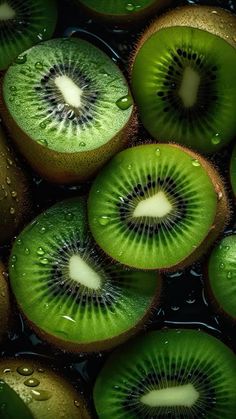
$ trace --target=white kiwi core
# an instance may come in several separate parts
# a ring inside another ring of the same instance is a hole
[[[140,401],[144,404],[151,407],[169,407],[173,406],[192,407],[199,398],[199,393],[192,384],[187,384],[185,385],[175,386],[151,391],[141,397]]]
[[[88,288],[93,290],[97,290],[100,288],[101,284],[101,279],[97,272],[92,269],[78,254],[71,256],[69,263],[69,275],[72,280]]]
[[[183,104],[186,108],[190,108],[194,106],[197,100],[197,96],[201,78],[197,71],[188,66],[189,67],[186,67],[184,71],[180,88],[178,93],[183,103]]]
[[[143,200],[139,202],[134,211],[133,214],[134,217],[156,217],[161,218],[167,216],[172,210],[172,206],[168,199],[166,195],[163,191],[159,191],[154,195]]]
[[[6,2],[5,2],[0,5],[0,20],[4,21],[12,19],[16,16],[16,13],[14,9]]]
[[[65,75],[60,76],[56,77],[54,81],[56,86],[60,92],[65,102],[66,103],[73,108],[80,108],[82,103],[82,99],[83,91],[71,78]]]

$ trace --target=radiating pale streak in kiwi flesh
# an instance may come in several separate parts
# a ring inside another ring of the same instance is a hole
[[[4,2],[4,3],[0,5],[0,20],[4,21],[12,19],[15,17],[16,13],[12,7],[6,2]]]
[[[65,75],[63,75],[55,78],[55,84],[59,90],[63,97],[66,103],[73,108],[80,108],[82,104],[82,100],[83,91],[80,87],[76,85],[72,79]]]
[[[161,218],[168,215],[171,211],[172,210],[172,206],[168,199],[163,191],[160,191],[151,197],[148,197],[148,198],[140,201],[136,207],[133,213],[133,217],[154,217]]]
[[[197,100],[197,96],[200,83],[200,76],[197,71],[194,70],[189,66],[185,68],[180,88],[178,93],[183,103],[183,104],[186,108],[190,108],[196,104]]]
[[[140,400],[142,403],[151,407],[168,407],[175,406],[192,407],[199,398],[199,394],[192,384],[191,383],[182,385],[165,388],[153,390],[142,396]]]
[[[86,287],[94,290],[98,290],[100,288],[101,284],[101,279],[97,272],[92,269],[78,254],[71,256],[69,263],[69,274],[71,279],[82,285]]]

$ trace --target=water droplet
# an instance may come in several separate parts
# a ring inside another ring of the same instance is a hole
[[[14,254],[11,258],[12,263],[13,262],[16,262],[17,258],[16,254],[15,256]]]
[[[50,391],[40,390],[31,390],[32,397],[36,400],[39,401],[44,401],[48,400],[52,397],[52,393],[48,392]]]
[[[6,180],[6,182],[9,186],[11,184],[11,180],[7,175]]]
[[[133,12],[135,9],[135,5],[134,7],[133,3],[127,3],[126,8],[127,11],[129,12]]]
[[[25,385],[29,387],[37,387],[40,383],[40,381],[35,378],[32,378],[28,379],[25,381],[24,382]]]
[[[23,54],[19,55],[15,60],[15,63],[18,64],[22,64],[26,63],[27,59],[27,54],[25,54],[21,55]]]
[[[99,224],[103,226],[105,226],[109,223],[110,219],[109,217],[105,216],[101,216],[99,219]]]
[[[18,243],[16,244],[20,246],[22,243],[21,239],[17,239],[16,243]]]
[[[128,170],[132,170],[132,165],[130,163],[127,168]]]
[[[39,125],[41,129],[45,129],[47,125],[44,121],[39,124]],[[45,141],[45,140],[44,139],[44,141]]]
[[[10,91],[12,92],[16,92],[17,90],[16,86],[10,86]]]
[[[12,207],[10,209],[10,214],[13,215],[15,214],[15,209],[16,208]]]
[[[21,375],[25,376],[29,376],[33,374],[34,373],[34,369],[30,367],[21,366],[17,368],[17,372]]]
[[[225,266],[224,263],[220,263],[219,267],[221,270],[224,269]]]
[[[35,68],[38,70],[42,70],[44,66],[42,62],[36,62],[35,64]]]
[[[45,265],[49,263],[49,260],[46,258],[41,258],[40,261],[41,264]]]
[[[215,10],[209,12],[212,14],[218,15],[217,14],[219,13]]]
[[[120,386],[116,385],[115,385],[112,387],[116,390],[119,390],[120,388]]]
[[[130,108],[133,104],[133,100],[131,96],[132,95],[127,95],[121,98],[116,101],[116,105],[122,110],[126,110]]]
[[[15,198],[17,197],[17,192],[16,191],[12,191],[11,194],[12,197]]]
[[[192,165],[195,167],[199,167],[200,165],[200,163],[198,159],[192,159]]]
[[[75,400],[74,403],[74,404],[76,407],[80,407],[80,405],[81,405],[79,401]]]
[[[7,158],[7,162],[10,166],[13,165],[13,161],[9,158]]]
[[[45,139],[38,139],[37,142],[44,146],[48,146],[48,141]]]
[[[10,373],[11,371],[11,369],[7,368],[5,369],[4,369],[3,373],[5,374],[6,373]]]
[[[45,227],[41,227],[40,231],[43,235],[46,231],[46,228]]]
[[[227,274],[227,278],[230,279],[232,278],[232,272],[229,271]]]
[[[86,146],[85,142],[80,142],[79,145],[81,147],[85,147]]]
[[[181,308],[178,306],[173,306],[170,308],[174,311],[177,311]]]
[[[161,155],[161,151],[158,147],[155,151],[156,156],[159,157]]]
[[[25,254],[30,254],[30,252],[29,248],[25,248]]]
[[[212,138],[211,140],[212,144],[216,145],[220,143],[221,142],[221,138],[219,133],[216,133]]]
[[[191,298],[189,298],[185,301],[189,304],[194,304],[196,300],[197,299]]]
[[[43,256],[45,253],[45,252],[42,247],[39,247],[37,251],[37,253],[39,256]]]
[[[223,195],[222,191],[219,191],[217,195],[218,200],[220,201],[222,199]]]
[[[65,214],[65,219],[68,221],[70,221],[74,219],[74,214],[69,212]]]
[[[37,371],[40,373],[44,373],[45,371],[46,370],[42,368],[38,368]]]

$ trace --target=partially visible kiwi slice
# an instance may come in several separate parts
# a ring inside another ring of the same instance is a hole
[[[230,164],[230,176],[231,184],[233,191],[235,197],[236,195],[236,145],[233,150],[233,151]]]
[[[165,7],[165,8],[169,6],[173,3],[173,0],[116,0],[75,0],[79,5],[84,6],[87,12],[91,14],[95,17],[99,19],[106,20],[106,22],[116,24],[130,24],[138,21],[148,16],[150,16],[154,13],[159,12]]]
[[[90,415],[82,397],[64,377],[60,376],[45,365],[35,360],[17,358],[19,359],[1,359],[0,364],[0,415],[1,419],[61,419],[65,417],[72,419],[89,419]]]
[[[50,38],[54,31],[57,18],[56,0],[0,0],[0,70],[6,69],[18,55],[33,45],[43,40]]]
[[[208,266],[208,287],[210,291],[210,295],[213,299],[214,304],[217,309],[231,319],[231,320],[236,321],[236,235],[229,235],[222,239],[213,250],[210,256]]]
[[[90,192],[88,204],[88,212],[91,231],[98,245],[112,258],[126,265],[141,269],[156,269],[173,270],[191,263],[203,254],[212,242],[222,230],[229,216],[228,203],[220,176],[208,162],[200,156],[180,146],[167,144],[147,144],[128,149],[116,155],[99,174],[93,184]]]
[[[86,221],[86,202],[76,198],[55,205],[37,218],[19,235],[12,249],[9,274],[12,288],[20,308],[35,330],[47,341],[67,350],[76,352],[83,351],[96,351],[106,349],[124,341],[137,332],[145,323],[160,295],[160,279],[156,273],[141,272],[124,268],[107,260],[96,247],[89,233]]]
[[[197,6],[191,7],[178,8],[157,19],[146,31],[138,44],[134,58],[132,70],[132,85],[134,96],[140,111],[143,124],[153,137],[161,141],[173,141],[185,145],[202,152],[211,153],[215,152],[230,142],[236,134],[235,116],[236,110],[236,85],[235,81],[236,55],[236,39],[235,35],[236,17],[223,9]]]
[[[139,417],[147,419],[155,418],[166,419],[198,419],[204,417],[208,419],[233,419],[236,411],[236,358],[232,351],[220,341],[206,333],[194,330],[164,330],[159,332],[154,331],[132,341],[113,353],[106,363],[97,379],[94,390],[94,400],[99,419],[135,419]]]
[[[0,126],[0,215],[0,245],[1,245],[13,238],[20,226],[30,214],[31,206],[30,190],[29,181],[18,161],[14,153],[10,147],[3,131]]]
[[[5,76],[3,84],[3,94],[5,105],[3,116],[10,131],[20,150],[25,156],[31,165],[38,173],[52,182],[67,183],[86,180],[94,174],[111,156],[125,147],[129,142],[133,126],[133,103],[127,82],[117,65],[105,54],[96,47],[84,40],[75,38],[55,39],[40,44],[25,52],[22,57],[23,61],[10,67]]]
[[[9,322],[10,316],[10,300],[8,283],[7,282],[4,274],[6,273],[4,266],[0,260],[0,344],[3,339],[8,331]]]

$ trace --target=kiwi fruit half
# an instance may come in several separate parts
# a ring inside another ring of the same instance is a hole
[[[153,307],[158,301],[160,293],[160,279],[156,273],[130,270],[110,262],[97,249],[89,233],[86,220],[86,201],[76,198],[57,204],[42,214],[19,235],[13,247],[10,262],[10,279],[12,288],[20,308],[34,329],[47,341],[69,351],[96,351],[109,348],[127,339],[142,327],[150,314]]]
[[[152,136],[161,142],[172,141],[185,145],[204,153],[214,153],[230,142],[236,134],[235,114],[236,110],[236,87],[234,70],[236,66],[236,16],[222,9],[202,6],[190,6],[176,9],[157,19],[146,31],[138,44],[134,57],[132,69],[132,85],[134,96],[140,111],[143,124]]]
[[[133,103],[127,82],[117,65],[104,53],[96,47],[84,40],[75,38],[63,38],[50,40],[35,46],[21,56],[22,60],[10,67],[5,75],[3,83],[3,92],[4,104],[3,117],[20,150],[32,166],[39,174],[52,182],[67,183],[85,180],[93,175],[111,156],[125,147],[133,133]]]
[[[0,70],[6,69],[17,57],[21,53],[33,45],[43,40],[50,38],[54,31],[57,18],[57,9],[55,0],[0,0]]]
[[[4,338],[7,333],[9,325],[10,313],[10,302],[9,289],[8,284],[5,277],[6,271],[1,261],[0,262],[0,343]]]
[[[0,364],[0,415],[1,419],[62,419],[66,418],[75,419],[89,419],[90,415],[83,399],[79,393],[67,381],[45,365],[31,359],[21,359],[1,359]]]
[[[223,228],[228,217],[228,204],[223,185],[219,175],[213,167],[199,155],[181,146],[168,144],[147,144],[125,150],[114,157],[97,176],[91,188],[88,203],[88,214],[91,231],[97,243],[109,256],[123,264],[141,269],[154,269],[175,270],[191,263],[202,255]]]
[[[174,2],[171,0],[134,0],[130,1],[118,0],[75,0],[80,6],[84,7],[87,12],[95,18],[104,20],[108,23],[124,25],[134,23],[149,16],[150,16],[154,13],[160,12],[163,8],[169,6]]]
[[[236,195],[236,145],[233,150],[233,151],[230,164],[230,176],[231,184],[234,195],[235,197]]]
[[[213,250],[210,256],[208,264],[208,286],[210,293],[210,295],[213,299],[214,306],[223,314],[224,314],[232,320],[236,322],[236,235],[229,235],[222,239]]]
[[[183,419],[198,419],[204,417],[208,419],[233,419],[236,411],[236,358],[232,351],[220,341],[206,333],[195,330],[164,330],[162,331],[154,331],[134,340],[110,356],[97,379],[94,390],[94,400],[99,419],[134,419],[138,418]]]
[[[1,213],[0,222],[0,245],[1,245],[13,238],[14,235],[22,224],[30,214],[31,208],[30,188],[28,179],[21,166],[16,156],[10,147],[3,131],[0,126],[0,215]]]

